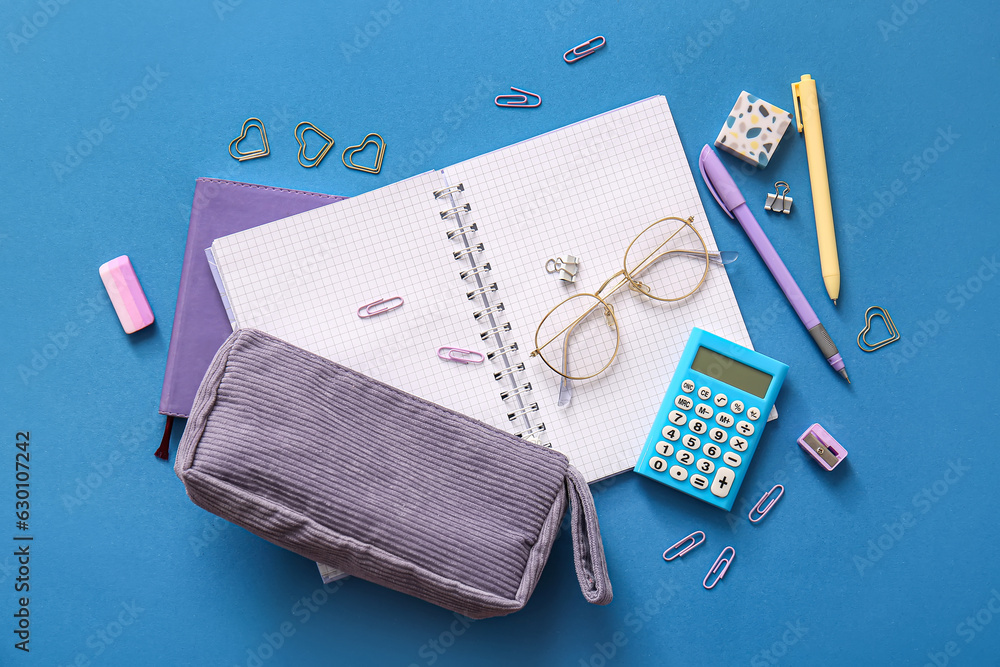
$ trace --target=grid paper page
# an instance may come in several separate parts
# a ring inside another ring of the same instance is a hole
[[[594,379],[573,382],[574,396],[568,408],[557,408],[559,376],[528,354],[534,347],[534,333],[547,311],[572,293],[596,291],[603,281],[620,269],[628,243],[649,224],[665,216],[694,217],[694,223],[711,251],[716,246],[666,100],[654,97],[445,169],[450,183],[463,182],[479,229],[473,240],[484,243],[507,315],[513,327],[510,338],[519,342],[517,361],[524,362],[533,388],[531,399],[541,407],[535,420],[546,423],[545,441],[566,454],[589,482],[633,468],[693,326],[700,327],[749,348],[751,342],[725,270],[713,263],[703,286],[688,299],[671,304],[639,298],[626,289],[611,297],[621,332],[621,346],[613,365]],[[545,260],[566,253],[582,258],[575,285],[562,282],[544,272]]]
[[[445,233],[450,222],[440,220],[442,205],[431,193],[441,187],[441,173],[429,172],[378,190],[214,241],[213,252],[238,325],[260,329],[310,351],[410,393],[510,431],[499,395],[500,387],[483,365],[446,362],[435,356],[438,348],[446,345],[487,352],[475,331],[472,304],[466,297],[455,259]],[[403,307],[365,320],[357,316],[359,306],[398,295],[404,299]]]

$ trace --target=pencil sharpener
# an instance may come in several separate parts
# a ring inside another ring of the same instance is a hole
[[[816,423],[809,427],[797,440],[799,446],[828,471],[832,471],[843,460],[847,457],[848,453],[846,449],[823,428],[820,424]]]

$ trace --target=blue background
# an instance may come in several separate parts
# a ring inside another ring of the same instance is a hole
[[[0,544],[14,544],[14,433],[31,430],[31,654],[13,650],[14,548],[0,547],[0,660],[3,664],[346,665],[585,664],[1000,664],[1000,579],[997,520],[998,316],[1000,228],[997,224],[998,10],[995,2],[883,1],[841,3],[524,1],[455,3],[319,2],[73,2],[10,0],[0,11],[0,120],[2,377],[0,389]],[[734,512],[729,515],[630,473],[593,486],[616,598],[608,608],[587,606],[579,593],[567,538],[560,539],[528,608],[509,617],[464,624],[442,609],[355,579],[324,592],[313,564],[213,518],[191,503],[169,465],[152,457],[163,423],[157,411],[195,177],[206,176],[350,195],[458,161],[655,94],[666,94],[692,166],[702,144],[712,141],[742,88],[791,111],[790,83],[808,71],[818,80],[843,275],[840,305],[829,303],[820,277],[804,143],[790,130],[767,169],[758,173],[725,156],[764,227],[845,356],[852,386],[827,368],[748,242],[700,187],[719,246],[742,252],[729,274],[756,347],[792,367]],[[292,128],[308,119],[336,138],[335,153],[375,131],[388,142],[383,171],[377,176],[346,170],[335,154],[310,171],[297,165]],[[98,265],[122,253],[130,254],[158,320],[152,329],[124,335],[98,278]],[[851,451],[846,464],[828,474],[800,452],[794,439],[819,420]],[[888,307],[904,339],[868,355],[854,343],[868,305]],[[239,164],[227,155],[227,144],[250,115],[267,125],[272,156]],[[761,212],[764,197],[778,178],[790,182],[796,206],[788,218]],[[780,480],[788,491],[762,525],[746,522],[747,505]],[[538,110],[498,110],[490,99],[512,85],[541,94]],[[730,543],[738,554],[725,580],[710,593],[700,583],[717,554]],[[709,541],[680,561],[665,564],[659,553],[697,528]],[[607,48],[570,67],[560,54],[596,34],[607,36]],[[317,601],[306,617],[301,598]]]

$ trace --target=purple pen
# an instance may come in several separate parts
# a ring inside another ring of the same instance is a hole
[[[705,145],[699,157],[699,168],[709,191],[730,218],[735,218],[746,233],[794,310],[832,368],[850,382],[844,363],[836,346],[808,302],[749,209],[745,199],[720,159],[713,149]]]

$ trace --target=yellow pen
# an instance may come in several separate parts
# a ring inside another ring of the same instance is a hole
[[[827,291],[835,306],[839,295],[841,279],[824,147],[818,104],[816,83],[809,74],[804,74],[800,81],[792,84],[793,100],[798,132],[804,133],[811,186],[822,274]]]

